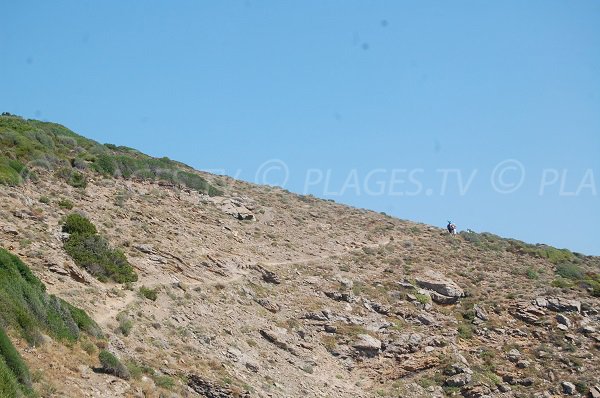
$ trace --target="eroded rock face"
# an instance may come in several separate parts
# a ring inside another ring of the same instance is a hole
[[[581,301],[563,298],[554,297],[550,298],[538,297],[532,302],[539,307],[547,308],[550,310],[557,312],[581,312]]]
[[[247,203],[243,198],[234,198],[216,197],[211,199],[219,208],[223,212],[232,216],[240,220],[255,220],[255,215],[249,208],[251,205]]]
[[[356,341],[353,343],[353,347],[361,354],[369,356],[374,356],[378,354],[381,349],[382,345],[381,341],[367,334],[359,334]]]
[[[435,294],[432,294],[432,299],[437,302],[443,304],[449,304],[455,302],[460,298],[465,296],[464,292],[454,281],[435,271],[428,271],[423,274],[415,278],[417,285],[425,289],[431,290]]]
[[[197,393],[203,397],[210,398],[235,398],[233,397],[250,398],[250,392],[244,392],[240,394],[236,394],[230,389],[218,386],[215,384],[204,379],[199,376],[191,373],[188,377],[188,386]]]

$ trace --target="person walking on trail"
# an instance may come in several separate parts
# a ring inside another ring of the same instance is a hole
[[[457,234],[456,225],[454,224],[450,221],[448,221],[448,223],[447,228],[449,233],[453,235]]]

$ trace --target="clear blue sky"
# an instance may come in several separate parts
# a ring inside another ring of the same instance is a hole
[[[290,172],[285,188],[440,226],[450,219],[461,229],[488,231],[534,243],[543,242],[590,254],[600,254],[600,49],[600,2],[596,1],[246,1],[7,1],[0,4],[0,110],[63,124],[98,141],[130,146],[157,156],[168,156],[196,167],[255,181],[260,165],[273,158],[283,161]],[[272,170],[257,180],[275,184],[284,182],[282,171]],[[506,159],[515,159],[522,168],[503,170]],[[472,181],[461,195],[458,177]]]

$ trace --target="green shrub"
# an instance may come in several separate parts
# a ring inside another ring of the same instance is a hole
[[[13,163],[9,160],[5,158],[0,157],[0,184],[6,185],[13,186],[19,185],[21,181],[21,177],[20,172],[16,170]]]
[[[50,199],[50,198],[46,196],[42,196],[39,198],[39,202],[45,204],[49,204],[51,200]]]
[[[89,340],[85,340],[81,342],[81,347],[88,355],[92,355],[96,352],[97,348],[95,344]]]
[[[563,278],[574,280],[579,280],[583,278],[584,274],[580,267],[578,265],[570,263],[565,263],[557,266],[556,269],[556,273]]]
[[[29,344],[40,344],[42,332],[50,335],[59,340],[76,341],[79,337],[82,330],[92,335],[100,336],[100,329],[85,312],[52,295],[48,295],[43,284],[19,258],[0,248],[0,313],[0,325],[11,329],[20,334]],[[25,364],[9,339],[3,328],[0,328],[0,397],[9,397],[20,396],[14,394],[15,388],[27,395],[31,395],[31,377]]]
[[[74,207],[74,205],[70,200],[66,199],[62,198],[64,199],[59,200],[58,203],[57,203],[60,208],[70,210]]]
[[[21,384],[27,387],[31,388],[31,378],[29,370],[23,360],[2,328],[0,328],[0,356],[6,365],[14,375],[17,381]]]
[[[97,234],[97,229],[88,219],[76,213],[68,215],[63,226],[63,231],[70,234],[69,238],[65,241],[64,246],[65,250],[73,259],[77,265],[85,269],[101,281],[107,281],[111,280],[120,283],[133,282],[137,280],[137,275],[122,251],[110,247],[106,239]]]
[[[458,336],[463,339],[471,339],[473,335],[473,328],[470,324],[462,323],[458,325]]]
[[[97,229],[88,219],[81,215],[76,213],[72,213],[67,216],[62,227],[62,231],[71,234],[77,234],[86,236],[93,235],[97,234]]]
[[[111,374],[123,379],[127,380],[130,378],[130,374],[128,370],[118,359],[118,358],[108,351],[106,350],[101,350],[99,354],[99,360],[101,364],[103,371],[109,374]]]
[[[557,278],[551,282],[551,284],[553,287],[564,288],[569,288],[573,286],[573,282],[567,279],[563,278]]]
[[[426,304],[430,303],[431,299],[429,295],[425,294],[417,293],[415,293],[415,297],[416,297],[418,302],[422,304]]]
[[[154,301],[156,301],[158,293],[157,294],[157,289],[153,289],[142,286],[139,290],[140,294],[147,299]]]
[[[0,156],[0,184],[18,185],[22,179],[21,176],[30,174],[23,164],[35,163],[49,170],[54,170],[58,177],[75,187],[84,187],[88,184],[85,175],[77,170],[87,167],[89,161],[93,170],[108,177],[134,178],[148,180],[160,180],[187,187],[211,195],[217,195],[222,192],[214,187],[184,164],[166,158],[153,158],[131,148],[109,144],[104,145],[80,136],[58,124],[24,119],[16,116],[2,115],[0,119],[0,147],[4,156]],[[76,158],[72,158],[74,149],[78,150]]]
[[[165,375],[155,375],[153,379],[155,383],[158,387],[163,388],[168,390],[172,389],[175,385],[175,381],[172,377]]]
[[[119,314],[117,318],[118,322],[119,320],[119,325],[118,330],[125,336],[129,336],[130,332],[133,327],[133,322],[130,318],[123,314]]]
[[[527,267],[526,274],[527,278],[532,280],[540,278],[538,273],[534,268],[530,267],[528,269]]]
[[[14,374],[1,357],[0,358],[0,397],[18,397],[21,390],[17,380]]]
[[[112,249],[104,238],[98,235],[88,235],[74,234],[65,242],[64,247],[66,251],[80,267],[84,268],[98,279],[104,282],[111,280],[118,283],[135,282],[138,278],[132,266],[130,265],[122,251],[116,249]]]

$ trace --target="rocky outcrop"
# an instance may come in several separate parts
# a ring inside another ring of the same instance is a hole
[[[551,298],[537,297],[533,302],[536,306],[544,308],[557,312],[581,312],[581,302],[577,300],[553,297]]]
[[[188,386],[202,397],[209,398],[250,398],[250,392],[244,392],[240,394],[236,393],[230,389],[219,386],[214,383],[204,379],[199,376],[191,373],[188,377]]]
[[[352,346],[355,348],[360,355],[371,356],[376,356],[380,352],[382,345],[381,341],[367,334],[359,334],[356,339]]]
[[[417,285],[425,289],[431,290],[433,293],[431,296],[433,300],[441,304],[450,304],[455,302],[460,298],[465,296],[464,292],[455,282],[439,273],[433,271],[429,271],[415,278]]]
[[[255,220],[255,215],[249,207],[253,207],[247,201],[242,198],[234,198],[216,197],[211,199],[219,209],[225,213],[230,215],[240,220]]]

